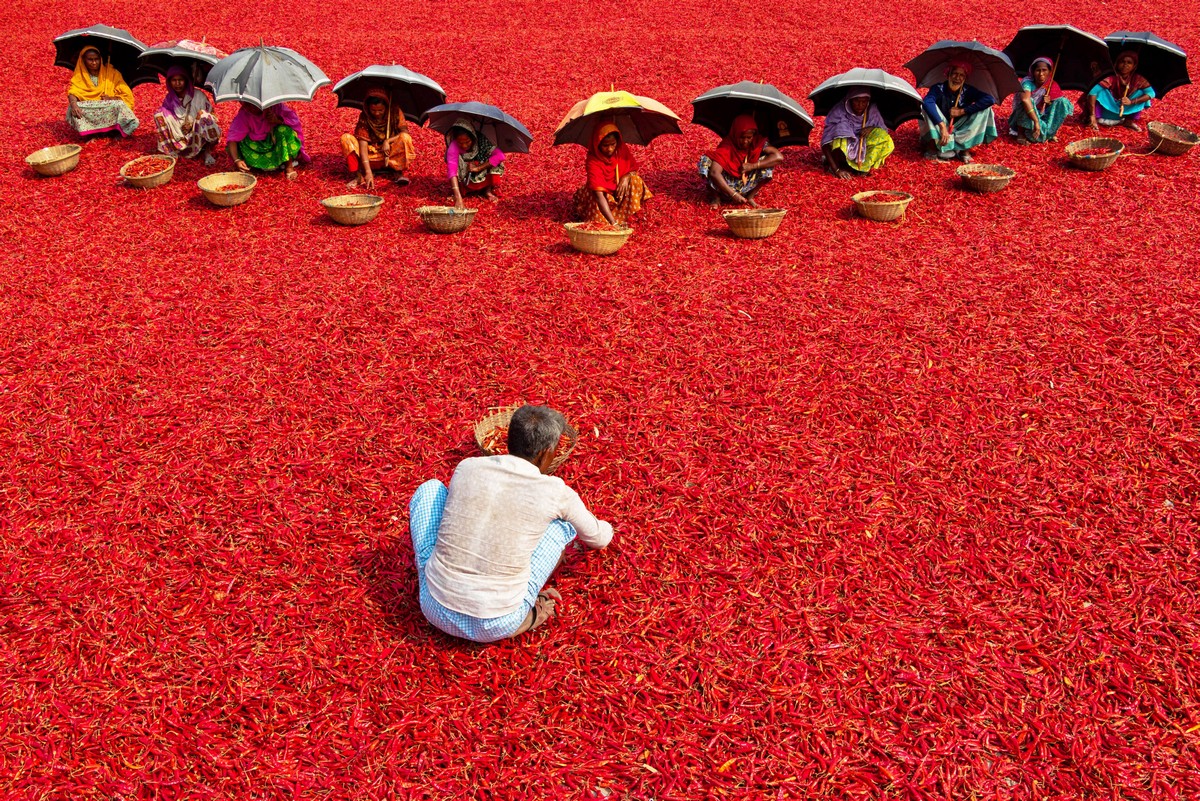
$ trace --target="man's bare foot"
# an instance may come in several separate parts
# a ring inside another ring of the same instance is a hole
[[[562,600],[561,594],[555,588],[544,588],[538,595],[534,606],[524,624],[517,633],[521,633],[538,628],[554,616],[556,603]]]

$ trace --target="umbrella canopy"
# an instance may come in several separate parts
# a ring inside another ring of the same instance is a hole
[[[167,41],[154,44],[142,52],[139,59],[142,68],[163,75],[174,65],[178,64],[191,70],[194,82],[198,85],[203,85],[212,66],[228,55],[226,53],[202,41],[184,39],[175,41]]]
[[[693,111],[693,124],[701,125],[723,137],[729,134],[733,119],[742,114],[751,114],[758,124],[760,133],[775,147],[807,145],[815,122],[800,104],[770,84],[743,81],[736,84],[720,86],[706,92],[692,101]]]
[[[101,24],[96,24],[89,27],[68,31],[54,38],[55,54],[54,65],[73,70],[76,66],[79,54],[88,46],[96,46],[104,58],[118,70],[129,86],[158,82],[158,76],[154,71],[140,70],[138,58],[146,46],[126,30]]]
[[[1020,90],[1020,81],[1008,56],[1001,52],[975,41],[942,40],[932,45],[905,65],[914,75],[918,87],[929,88],[945,80],[946,68],[951,61],[963,61],[972,67],[967,83],[992,96],[998,102]]]
[[[1134,32],[1121,30],[1110,34],[1104,38],[1114,62],[1121,51],[1134,50],[1138,55],[1137,73],[1146,78],[1160,98],[1172,89],[1192,83],[1188,71],[1185,52],[1180,47],[1149,32]]]
[[[1019,74],[1026,74],[1034,58],[1046,57],[1054,60],[1053,78],[1063,89],[1087,91],[1101,76],[1113,70],[1108,47],[1102,39],[1069,25],[1032,25],[1021,28],[1004,50]]]
[[[217,102],[236,100],[248,103],[260,109],[287,101],[310,101],[320,87],[332,82],[317,66],[295,51],[288,48],[271,46],[258,46],[240,49],[221,60],[211,68],[205,86],[212,92]]]
[[[430,108],[445,103],[446,97],[444,90],[431,78],[398,65],[385,66],[372,65],[341,80],[334,86],[333,91],[338,98],[338,107],[362,109],[367,91],[374,86],[381,86],[389,92],[393,102],[397,103],[407,119],[419,123],[422,115]]]
[[[678,116],[665,106],[651,98],[633,95],[623,90],[597,93],[575,104],[569,111],[555,132],[554,145],[573,143],[590,148],[592,135],[597,124],[612,120],[617,125],[623,141],[628,144],[645,145],[658,136],[666,134],[681,134]]]
[[[533,136],[523,124],[497,107],[474,101],[470,102],[444,104],[428,109],[423,116],[423,122],[436,131],[446,134],[457,120],[464,117],[475,123],[478,130],[505,153],[528,153]]]
[[[888,126],[893,129],[902,123],[920,117],[923,99],[909,83],[880,69],[854,68],[844,73],[831,77],[818,86],[808,97],[814,102],[814,116],[825,116],[836,104],[844,99],[849,89],[859,87],[869,87],[872,91],[872,98]]]

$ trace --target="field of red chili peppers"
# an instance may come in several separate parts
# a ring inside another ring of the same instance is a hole
[[[570,251],[562,228],[584,165],[581,147],[551,147],[552,131],[573,102],[611,86],[654,97],[690,120],[690,100],[718,84],[764,79],[801,101],[822,79],[855,66],[878,66],[910,79],[902,64],[938,38],[976,38],[1002,48],[1021,24],[1069,22],[1097,34],[1143,28],[1200,52],[1197,16],[1151,2],[1034,7],[869,0],[801,7],[755,3],[420,3],[380,8],[310,2],[244,8],[111,2],[53,6],[17,0],[0,11],[0,183],[6,203],[0,230],[0,796],[18,798],[1184,799],[1200,795],[1200,514],[1200,287],[1195,240],[1200,156],[1146,156],[1146,134],[1115,130],[1129,154],[1103,173],[1068,168],[1063,146],[1090,133],[1070,122],[1057,145],[1018,148],[1007,136],[978,153],[1018,174],[999,194],[963,193],[950,166],[920,159],[915,122],[898,130],[896,152],[876,178],[848,183],[821,173],[815,150],[795,147],[761,201],[790,210],[777,236],[760,242],[735,239],[701,200],[695,160],[717,137],[690,125],[639,154],[653,198],[625,249],[606,259]],[[315,162],[293,183],[265,175],[246,205],[211,208],[194,185],[210,168],[182,161],[165,187],[138,191],[119,182],[121,165],[152,150],[161,86],[135,89],[141,129],[128,141],[85,143],[80,167],[61,178],[37,178],[22,161],[33,149],[76,140],[63,122],[68,71],[52,66],[54,34],[98,22],[127,28],[144,42],[200,37],[228,51],[263,41],[299,49],[336,80],[371,63],[399,63],[437,79],[451,99],[497,103],[536,134],[532,154],[511,156],[502,199],[458,236],[426,234],[413,209],[447,202],[441,136],[418,129],[411,187],[384,186],[380,217],[360,229],[333,225],[317,201],[348,191],[336,140],[356,119],[325,90],[298,108]],[[561,474],[618,533],[607,551],[574,554],[553,584],[565,595],[556,620],[517,641],[479,648],[436,634],[419,613],[406,517],[411,491],[476,452],[471,427],[490,408],[525,399],[561,408],[582,435]],[[871,190],[914,194],[902,223],[876,223],[852,216],[850,194]],[[1148,116],[1200,131],[1200,89],[1172,91]]]

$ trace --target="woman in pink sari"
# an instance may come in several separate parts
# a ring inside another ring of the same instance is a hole
[[[294,110],[282,103],[260,110],[251,104],[243,102],[240,110],[231,123],[227,136],[227,149],[238,170],[245,172],[255,169],[271,171],[283,168],[288,179],[295,179],[297,165],[312,161],[304,150],[303,131],[299,117]]]

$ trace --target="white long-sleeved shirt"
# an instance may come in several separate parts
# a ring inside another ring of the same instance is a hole
[[[451,610],[484,619],[507,615],[520,608],[530,577],[532,555],[549,524],[562,518],[574,526],[581,541],[592,548],[604,548],[612,540],[613,527],[590,512],[576,493],[559,478],[543,475],[533,463],[512,455],[468,458],[458,465],[452,477],[434,551],[424,570],[430,596]]]

